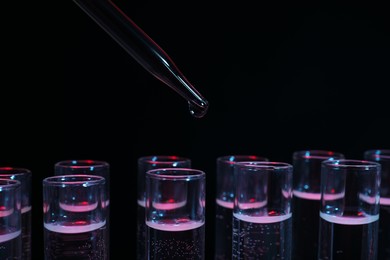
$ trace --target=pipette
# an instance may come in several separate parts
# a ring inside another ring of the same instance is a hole
[[[201,118],[206,114],[209,105],[208,102],[187,79],[164,50],[158,45],[133,21],[117,6],[110,0],[74,0],[75,3],[84,11],[122,47],[142,66],[150,73],[159,80],[169,86],[181,96],[188,101],[190,113],[197,118]]]

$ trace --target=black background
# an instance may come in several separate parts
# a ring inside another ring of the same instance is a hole
[[[190,115],[186,101],[146,71],[71,0],[38,6],[38,3],[13,3],[7,10],[12,18],[2,25],[3,61],[0,107],[1,114],[0,165],[30,168],[33,173],[33,259],[42,259],[43,253],[41,201],[42,178],[52,175],[55,162],[68,159],[93,159],[109,161],[111,168],[111,243],[112,259],[132,259],[136,253],[129,246],[135,246],[136,184],[136,159],[141,156],[155,154],[173,154],[190,157],[194,167],[204,170],[207,175],[207,255],[211,259],[213,244],[213,211],[215,179],[215,161],[218,156],[230,154],[257,154],[273,160],[291,162],[292,151],[307,149],[327,149],[342,152],[349,158],[361,159],[365,149],[390,148],[389,103],[389,62],[390,58],[389,15],[382,6],[330,5],[277,5],[249,4],[244,2],[215,4],[197,2],[145,1],[117,1],[128,16],[166,51],[186,76],[210,103],[209,111],[204,118],[195,118]]]

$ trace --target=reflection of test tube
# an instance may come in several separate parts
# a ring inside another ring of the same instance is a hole
[[[21,217],[21,182],[17,180],[7,179],[0,179],[0,259],[22,259],[22,254]]]
[[[30,170],[25,168],[9,167],[0,167],[0,178],[4,178],[17,180],[21,182],[21,208],[22,240],[22,255],[24,260],[28,260],[32,258],[31,251],[31,223],[32,219],[31,190],[31,182],[32,174]]]
[[[291,259],[292,231],[291,211],[292,189],[292,165],[282,162],[274,162],[256,161],[252,162],[238,162],[234,165],[235,183],[235,195],[233,212],[232,259]]]
[[[206,114],[208,107],[208,102],[186,78],[168,55],[140,28],[117,6],[110,0],[74,0],[75,3],[84,11],[122,47],[143,67],[156,78],[170,87],[186,100],[189,105],[190,113],[195,117],[202,117]]]
[[[322,162],[321,171],[321,199],[318,250],[318,259],[377,259],[378,247],[379,205],[380,172],[381,168],[379,163],[370,161],[343,159],[337,160],[326,160]]]
[[[145,210],[147,230],[146,235],[147,244],[146,249],[146,259],[205,259],[205,198],[206,194],[205,189],[205,173],[201,170],[186,168],[162,168],[148,171],[146,174],[146,206]]]
[[[378,244],[378,259],[390,259],[390,149],[379,149],[375,150],[368,150],[364,152],[364,159],[377,162],[381,164],[381,174],[380,197],[380,213],[379,226],[378,237],[379,235]]]

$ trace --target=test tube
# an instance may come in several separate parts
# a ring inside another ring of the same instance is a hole
[[[107,213],[106,202],[105,177],[94,175],[59,175],[47,177],[43,181],[43,212],[44,234],[44,250],[45,260],[64,259],[95,259],[108,260],[108,239],[106,229],[106,221]]]
[[[20,181],[16,180],[8,179],[0,179],[0,259],[22,259],[22,247],[21,214],[21,185]]]
[[[390,149],[372,149],[364,152],[364,159],[377,162],[381,164],[381,174],[380,197],[380,212],[378,236],[378,259],[390,259]]]
[[[217,158],[216,163],[216,204],[215,213],[216,211],[215,220],[215,245],[214,260],[229,260],[232,256],[232,229],[233,211],[235,188],[234,168],[234,164],[241,161],[269,161],[269,159],[265,157],[257,155],[248,155],[239,154],[235,155],[224,155]]]
[[[322,162],[321,171],[321,198],[319,234],[319,240],[318,260],[333,259],[362,259],[373,260],[377,259],[378,248],[379,205],[380,193],[379,194],[380,182],[380,173],[381,167],[379,163],[365,160],[341,159],[337,160],[326,160]]]
[[[0,167],[0,178],[4,178],[16,180],[20,181],[21,185],[21,211],[22,249],[22,260],[30,260],[32,256],[31,240],[32,238],[32,223],[31,225],[32,217],[31,189],[32,183],[32,173],[29,169],[17,167]]]
[[[146,253],[146,235],[145,212],[145,205],[146,201],[145,192],[145,179],[147,171],[154,169],[165,168],[191,168],[191,159],[186,157],[173,155],[146,155],[138,158],[137,163],[138,167],[137,182],[137,191],[138,195],[137,200],[137,260],[144,260]]]
[[[154,260],[163,259],[192,259],[205,260],[205,199],[206,195],[205,186],[205,172],[197,169],[183,168],[162,168],[148,171],[146,174],[146,209],[147,241],[147,255],[146,259]]]
[[[232,259],[291,259],[292,245],[292,214],[291,210],[292,192],[292,180],[293,166],[287,163],[281,162],[272,162],[257,161],[253,162],[238,162],[234,165],[235,169],[235,176],[236,184],[233,216]]]

